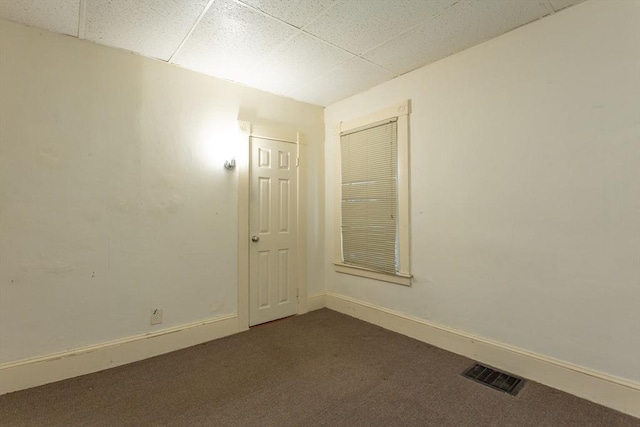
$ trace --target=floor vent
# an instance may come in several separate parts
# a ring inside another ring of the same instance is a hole
[[[513,396],[517,394],[524,384],[524,380],[496,370],[479,364],[475,364],[467,369],[462,375],[475,381],[490,387],[496,390],[507,393]]]

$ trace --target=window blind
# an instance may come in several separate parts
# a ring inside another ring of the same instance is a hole
[[[342,221],[341,225],[343,257],[344,263],[375,270],[393,273],[397,272],[397,122],[392,121],[341,136],[341,207]]]

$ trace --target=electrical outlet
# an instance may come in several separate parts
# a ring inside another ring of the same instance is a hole
[[[162,322],[163,311],[161,308],[157,308],[152,311],[151,318],[151,325],[155,325],[163,323]]]

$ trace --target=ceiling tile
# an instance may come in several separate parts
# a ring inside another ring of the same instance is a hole
[[[349,0],[338,3],[308,26],[304,30],[336,45],[356,54],[367,51],[442,11],[457,0],[397,0],[393,1],[383,0]]]
[[[304,26],[330,6],[336,0],[238,0],[244,3],[252,6],[268,14],[299,28]]]
[[[79,16],[80,0],[0,0],[0,17],[8,20],[51,31],[53,32],[77,36]]]
[[[555,11],[558,11],[565,8],[582,2],[586,0],[550,0],[550,2],[552,6]]]
[[[402,74],[438,60],[483,42],[550,13],[541,2],[526,0],[466,0],[455,5],[418,27],[363,55],[366,59],[398,73]]]
[[[172,62],[190,69],[244,83],[255,70],[256,64],[266,55],[298,32],[288,25],[267,17],[247,7],[230,0],[216,0]]]
[[[302,87],[290,95],[292,98],[307,102],[314,104],[326,106],[372,87],[383,82],[394,78],[393,74],[362,59],[357,58],[344,65],[326,74],[305,86]]]
[[[332,46],[304,33],[300,33],[293,38],[255,67],[254,72],[245,83],[264,90],[285,95],[291,96],[302,86],[330,71],[338,66],[346,63],[355,58],[355,56]]]
[[[85,14],[84,38],[105,45],[133,51],[151,57],[168,60],[178,47],[188,33],[207,4],[207,0],[182,0],[178,2],[171,0],[138,0],[134,1],[126,0],[87,0]]]
[[[320,105],[328,105],[407,72],[488,40],[520,26],[584,0],[85,0],[86,4],[82,37],[103,44],[166,60],[193,70],[242,83],[264,90]],[[51,31],[73,35],[77,34],[81,0],[0,0],[0,17]],[[175,57],[171,58],[208,4],[212,5]]]

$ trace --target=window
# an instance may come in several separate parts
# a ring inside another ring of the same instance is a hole
[[[344,263],[394,274],[398,268],[397,249],[397,121],[393,120],[341,135],[341,222],[342,254]]]
[[[409,213],[408,200],[409,196],[408,173],[408,102],[406,102],[352,122],[341,123],[335,134],[336,148],[336,252],[335,271],[399,284],[410,285],[409,252]]]

